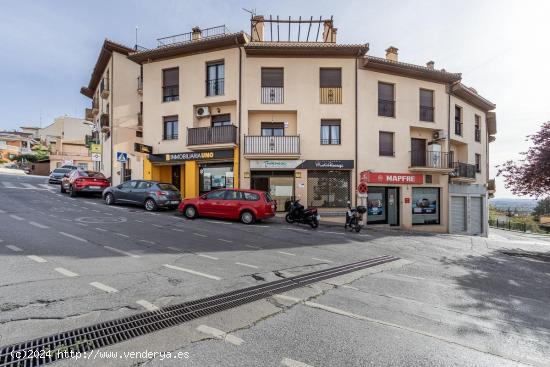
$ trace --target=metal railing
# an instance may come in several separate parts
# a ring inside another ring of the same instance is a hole
[[[395,117],[395,101],[378,99],[378,116],[393,117]]]
[[[284,155],[289,154],[300,155],[300,138],[298,135],[294,136],[247,136],[244,137],[244,154],[271,154],[275,155],[279,154]]]
[[[85,108],[85,119],[88,121],[92,121],[93,119],[93,113],[92,108]]]
[[[325,139],[320,138],[320,144],[323,145],[339,145],[341,142],[339,138]]]
[[[170,133],[166,133],[166,131],[163,135],[163,140],[177,140],[179,136],[180,135],[176,132]]]
[[[449,152],[433,151],[414,151],[410,151],[411,161],[411,167],[421,167],[443,169],[451,168],[449,164]]]
[[[475,129],[475,141],[477,142],[481,142],[481,130],[479,129]]]
[[[462,136],[462,129],[463,123],[460,121],[459,120],[455,120],[455,135],[456,135]]]
[[[434,122],[434,107],[424,106],[420,106],[420,115],[419,117],[420,121],[430,122]]]
[[[199,29],[195,32],[190,32],[164,37],[157,39],[158,47],[168,46],[173,44],[180,43],[187,43],[192,41],[197,40],[223,35],[229,32],[228,28],[224,24],[219,26],[203,29]]]
[[[261,103],[264,104],[280,104],[284,103],[284,87],[261,87]]]
[[[102,78],[100,85],[100,93],[104,92],[105,91],[109,91],[109,79],[105,77],[106,78]]]
[[[212,144],[237,143],[237,127],[233,125],[225,125],[223,126],[209,127],[187,128],[187,145],[205,145]]]
[[[525,222],[514,222],[509,220],[489,219],[489,226],[495,228],[508,230],[513,231],[527,232],[527,223]]]
[[[454,170],[450,177],[454,177],[467,178],[475,179],[476,177],[476,166],[472,164],[470,164],[459,162],[452,162],[451,166]]]
[[[321,87],[320,90],[320,103],[323,104],[341,104],[342,102],[342,88],[340,87]]]
[[[100,127],[103,128],[108,128],[110,127],[109,114],[105,113],[102,113],[100,117]]]
[[[224,95],[224,78],[220,78],[216,79],[206,80],[206,95],[209,96],[219,96]]]

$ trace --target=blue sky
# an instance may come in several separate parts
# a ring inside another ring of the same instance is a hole
[[[59,115],[82,116],[90,101],[79,94],[79,88],[87,83],[105,37],[133,47],[136,25],[139,26],[139,43],[147,47],[154,47],[156,38],[187,32],[194,26],[209,27],[225,23],[232,31],[249,30],[249,15],[240,8],[255,8],[258,14],[288,16],[334,16],[339,42],[370,44],[370,54],[382,57],[389,44],[398,47],[400,60],[421,64],[434,59],[437,68],[463,73],[463,81],[497,104],[498,133],[496,142],[491,145],[491,162],[496,164],[505,160],[517,158],[517,153],[526,149],[525,135],[535,132],[544,121],[550,120],[550,47],[547,17],[550,12],[550,1],[421,1],[292,1],[280,0],[276,2],[242,1],[131,1],[127,0],[105,1],[28,0],[16,2],[4,1],[0,15],[0,82],[0,129],[13,129],[23,125],[46,125]],[[510,196],[499,180],[497,184],[498,197]]]

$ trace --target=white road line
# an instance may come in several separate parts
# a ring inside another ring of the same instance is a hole
[[[221,238],[217,240],[222,241],[228,243],[232,243],[234,242],[230,240],[222,239]]]
[[[99,213],[100,211],[96,209],[92,209],[91,211]]]
[[[184,232],[186,232],[184,230],[176,228],[172,228],[173,231]]]
[[[60,268],[54,268],[55,271],[59,272],[59,273],[68,277],[77,277],[78,275],[78,274],[68,270],[64,268],[58,267]]]
[[[23,220],[25,219],[16,215],[11,214],[10,217],[14,219],[22,221]]]
[[[198,331],[205,334],[210,335],[218,339],[220,339],[234,345],[240,345],[244,343],[244,340],[236,336],[230,334],[218,329],[204,325],[200,325],[195,329]]]
[[[64,221],[72,222],[72,220],[71,219],[63,218],[61,219]]]
[[[215,280],[220,280],[223,279],[217,276],[207,274],[196,271],[167,264],[164,264],[165,267],[175,270],[177,270],[191,274],[196,275]]]
[[[96,227],[95,229],[102,232],[107,232],[107,230],[102,228]]]
[[[312,257],[313,260],[315,260],[323,262],[332,263],[333,261],[325,259],[318,258]]]
[[[7,248],[13,251],[17,252],[21,252],[24,251],[20,248],[14,245],[6,245]]]
[[[135,220],[135,221],[141,223],[145,223],[143,221],[139,220]]]
[[[54,187],[52,187],[46,184],[40,184],[38,185],[49,190],[52,189],[54,189]]]
[[[219,260],[219,258],[208,255],[202,254],[197,254],[197,256],[198,256],[214,260]]]
[[[76,224],[83,226],[88,226],[88,225],[83,223],[77,222]]]
[[[230,225],[234,223],[228,222],[219,221],[207,220],[203,220],[206,222],[218,224],[223,224]]]
[[[112,216],[113,214],[105,212],[103,214],[107,215]]]
[[[10,188],[15,188],[17,187],[12,184],[8,182],[3,182],[1,183],[5,186],[3,187]]]
[[[296,231],[309,232],[308,230],[298,228],[286,227],[285,228],[285,229],[292,230]]]
[[[90,285],[96,288],[106,292],[109,293],[115,293],[119,291],[116,289],[99,282],[91,282]]]
[[[149,311],[154,311],[159,310],[159,307],[147,301],[142,299],[135,302],[140,305]]]
[[[298,361],[285,357],[284,357],[281,362],[282,365],[289,367],[314,367],[310,365],[299,361]]]
[[[365,237],[374,237],[372,235],[368,234],[361,234],[358,236]]]
[[[54,214],[50,214],[49,216],[55,218],[59,217],[58,216]]]
[[[355,290],[358,291],[361,289],[351,286],[347,285],[343,285],[339,287]]]
[[[31,221],[28,223],[34,226],[39,228],[44,229],[50,228],[50,227],[33,221]]]
[[[121,233],[115,232],[116,235],[123,237],[129,238],[131,236]]]
[[[234,263],[241,266],[257,269],[260,267],[254,265],[238,262]]]
[[[281,251],[277,251],[278,253],[290,256],[296,256],[295,254],[287,252]]]
[[[150,244],[153,244],[154,246],[155,242],[147,240],[140,239],[139,241],[142,242]]]
[[[156,224],[152,224],[152,226],[154,226],[158,228],[163,228],[163,226],[161,225]]]
[[[257,246],[251,245],[245,245],[245,247],[247,247],[256,249],[260,249],[262,248]]]
[[[182,252],[183,251],[177,248],[168,246],[168,247],[165,248],[178,252]]]
[[[319,231],[317,232],[331,234],[336,234],[340,235],[344,234],[344,232],[340,232],[326,231]]]
[[[132,253],[121,250],[108,246],[102,246],[105,248],[114,252],[115,252],[128,256],[135,258],[140,258],[140,256]]]
[[[198,233],[194,233],[192,234],[198,236],[203,237],[208,237],[206,235]]]
[[[88,242],[87,240],[77,236],[63,232],[57,232],[60,234],[73,239],[83,242]]]
[[[21,185],[27,188],[32,189],[37,189],[37,187],[31,184],[27,183],[21,183]]]
[[[34,255],[28,255],[27,257],[30,259],[39,263],[43,263],[47,262],[47,260],[41,257]]]

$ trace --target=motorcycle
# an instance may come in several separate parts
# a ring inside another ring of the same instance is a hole
[[[319,224],[320,218],[316,208],[309,208],[305,209],[304,206],[299,203],[299,200],[295,200],[290,202],[288,206],[288,212],[285,217],[286,222],[291,224],[296,222],[298,223],[309,224],[313,228],[317,228]]]
[[[363,214],[366,213],[367,209],[365,206],[359,206],[356,208],[351,208],[351,201],[347,201],[349,210],[346,212],[346,216],[345,229],[349,229],[351,231],[355,230],[355,232],[359,233],[363,226]]]

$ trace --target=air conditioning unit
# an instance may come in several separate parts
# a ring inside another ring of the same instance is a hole
[[[438,131],[434,131],[432,136],[433,138],[433,140],[440,140],[448,138],[445,130],[436,130]]]
[[[196,108],[196,116],[199,117],[205,117],[210,116],[210,114],[209,107],[205,106],[201,106]]]

